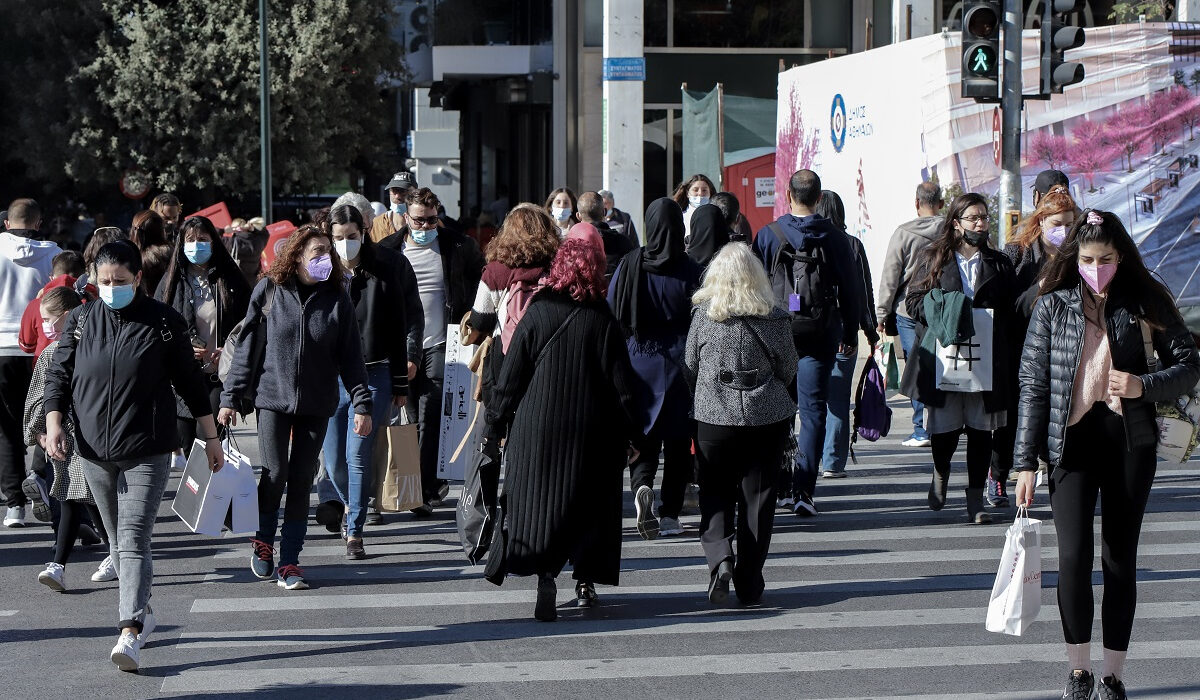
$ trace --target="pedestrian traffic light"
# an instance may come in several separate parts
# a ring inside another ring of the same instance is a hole
[[[962,64],[961,93],[963,97],[973,98],[978,102],[999,102],[1001,93],[999,73],[1000,45],[1001,3],[995,0],[965,0],[963,4],[962,25]]]
[[[1064,61],[1064,51],[1082,46],[1085,42],[1084,29],[1071,23],[1085,4],[1085,0],[1042,0],[1043,12],[1041,20],[1041,40],[1040,91],[1042,95],[1061,94],[1065,86],[1081,82],[1084,78],[1084,68],[1081,63]]]

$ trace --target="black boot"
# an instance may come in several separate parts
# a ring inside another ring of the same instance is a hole
[[[935,511],[939,511],[944,507],[946,500],[950,473],[948,467],[944,472],[935,465],[934,471],[928,496],[928,502],[929,508]]]
[[[535,619],[545,622],[553,622],[557,619],[556,600],[556,585],[554,577],[544,574],[539,576],[537,591],[537,597],[534,614]]]
[[[984,510],[984,488],[968,488],[966,491],[966,497],[968,522],[974,524],[988,524],[993,522],[991,515]]]

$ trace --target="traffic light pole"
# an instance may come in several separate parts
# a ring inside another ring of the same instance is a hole
[[[1023,106],[1022,63],[1022,33],[1023,21],[1022,0],[1004,0],[1002,85],[1001,104],[1001,172],[999,197],[1000,237],[1002,245],[1014,239],[1017,220],[1020,216],[1022,202],[1021,165],[1021,114]]]

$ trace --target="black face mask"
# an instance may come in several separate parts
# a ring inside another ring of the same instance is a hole
[[[963,230],[963,239],[967,244],[977,248],[982,246],[987,242],[989,235],[987,231],[973,231]]]

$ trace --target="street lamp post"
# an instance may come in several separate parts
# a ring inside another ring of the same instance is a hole
[[[268,15],[267,0],[258,0],[260,28],[260,125],[261,213],[265,225],[272,223],[271,151],[270,132],[270,102],[268,36]]]

